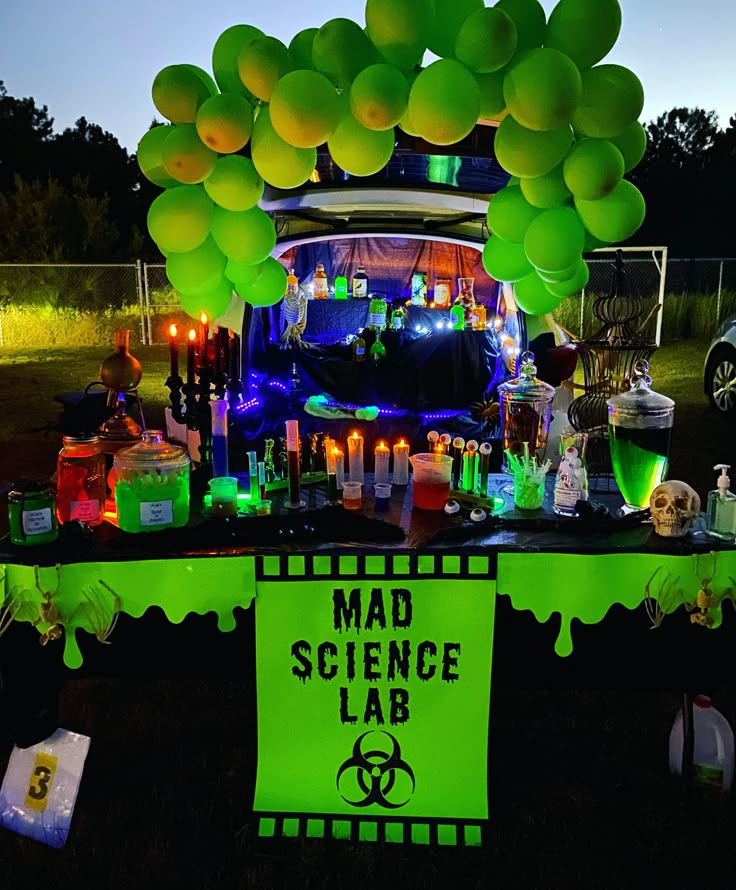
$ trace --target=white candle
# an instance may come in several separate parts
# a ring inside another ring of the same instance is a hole
[[[363,448],[364,442],[363,437],[356,432],[347,438],[348,446],[348,468],[350,481],[364,482],[364,469]]]
[[[343,489],[344,473],[344,452],[336,447],[333,450],[335,462],[335,473],[337,490],[340,491]]]
[[[379,442],[374,451],[374,483],[389,483],[389,470],[390,450],[384,442]]]
[[[409,481],[409,445],[402,439],[399,443],[395,444],[393,449],[394,457],[393,485],[407,485]]]

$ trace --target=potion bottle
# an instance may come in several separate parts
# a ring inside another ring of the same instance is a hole
[[[328,299],[329,296],[328,281],[324,266],[322,263],[317,263],[315,272],[312,279],[312,287],[314,299]]]
[[[561,434],[560,445],[561,458],[555,482],[553,508],[556,514],[573,517],[577,515],[576,507],[577,501],[587,501],[589,496],[588,478],[585,458],[588,436],[586,432],[578,432],[568,429]]]
[[[386,357],[386,350],[381,341],[381,335],[380,330],[376,330],[374,343],[370,347],[369,355],[372,362],[376,365],[380,364]]]
[[[363,266],[359,266],[356,273],[353,277],[353,298],[366,298],[368,295],[368,277]]]

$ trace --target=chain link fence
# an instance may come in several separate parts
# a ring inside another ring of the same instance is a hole
[[[192,325],[179,303],[178,294],[168,282],[164,264],[144,264],[140,262],[124,264],[0,264],[0,346],[15,347],[42,346],[109,345],[114,328],[130,328],[132,344],[165,344],[170,324]],[[628,249],[624,255],[627,292],[642,298],[641,333],[659,342],[688,338],[711,338],[723,318],[736,311],[736,258],[668,259],[664,248]],[[556,313],[560,323],[582,339],[591,336],[601,324],[593,315],[595,299],[610,292],[615,250],[598,251],[589,257],[590,280],[583,294],[564,300]]]

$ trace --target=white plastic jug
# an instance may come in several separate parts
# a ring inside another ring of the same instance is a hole
[[[710,697],[698,694],[693,701],[693,721],[694,737],[693,778],[696,782],[727,793],[732,785],[734,769],[734,736],[728,721],[716,708],[712,707]],[[683,737],[683,725],[681,710],[675,719],[670,736],[669,749],[670,772],[680,774],[682,765]]]

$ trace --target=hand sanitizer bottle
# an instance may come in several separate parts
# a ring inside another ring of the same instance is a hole
[[[736,535],[736,495],[730,492],[730,479],[727,472],[731,465],[718,464],[713,469],[721,472],[717,480],[717,489],[711,491],[708,495],[707,513],[708,517],[708,533],[715,537],[726,540],[732,540]]]

